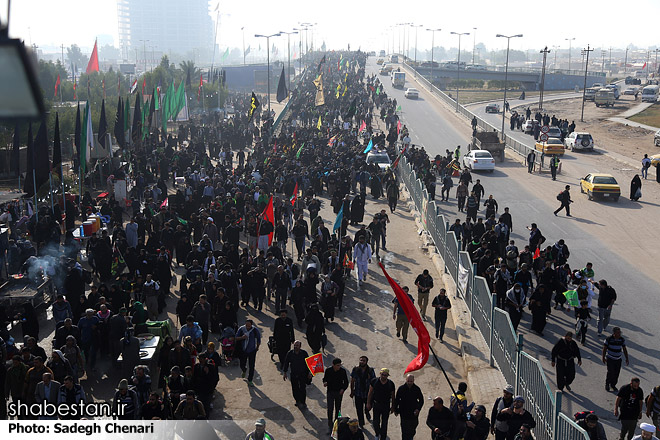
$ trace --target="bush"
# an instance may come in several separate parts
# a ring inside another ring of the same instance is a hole
[[[482,89],[486,81],[477,79],[463,79],[457,80],[453,79],[448,83],[448,87],[470,88],[475,88]]]
[[[503,89],[505,85],[505,81],[501,80],[489,80],[488,83],[487,88],[490,89]],[[507,84],[507,90],[511,90],[520,89],[522,88],[522,84],[520,82],[516,81],[508,81]]]

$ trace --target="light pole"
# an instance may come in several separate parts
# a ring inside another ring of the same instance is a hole
[[[571,64],[571,57],[572,41],[575,40],[575,37],[571,37],[573,38],[565,38],[565,40],[569,42],[569,56],[568,69],[569,73],[568,73],[570,76]]]
[[[245,44],[245,38],[244,27],[241,27],[242,35],[242,44],[243,54],[244,66],[246,65],[246,61]]]
[[[524,37],[520,34],[510,36],[506,36],[501,34],[497,34],[496,37],[507,38],[507,50],[505,72],[504,95],[503,99],[502,118],[502,131],[501,129],[502,140],[504,140],[505,120],[505,116],[506,96],[507,92],[508,72],[509,53],[510,43],[510,39],[513,38]]]
[[[271,37],[281,36],[279,32],[274,34],[268,35],[255,34],[255,38],[266,38],[267,42],[267,78],[268,110],[269,118],[271,113],[270,84],[270,60],[269,56],[270,52],[270,45],[269,41]]]
[[[660,49],[656,48],[655,50],[654,48],[655,56],[654,73],[654,75],[658,73],[658,52],[660,52]]]
[[[432,38],[431,59],[431,83],[433,86],[434,72],[434,36],[436,31],[438,32],[442,30],[440,28],[434,29],[427,29],[429,28],[425,29],[432,32]]]
[[[627,72],[627,64],[628,52],[629,48],[627,47],[626,47],[624,63],[624,74],[628,73]]]
[[[554,68],[555,73],[557,69],[557,52],[558,46],[554,45],[552,46],[554,53],[554,62],[553,64]]]
[[[291,62],[290,41],[290,35],[297,34],[299,33],[297,31],[289,32],[280,31],[280,34],[286,34],[287,36],[288,58],[288,87],[289,93],[291,90],[291,84],[290,86],[291,76],[290,72]]]
[[[147,65],[146,48],[146,42],[150,42],[151,41],[147,39],[145,40],[140,40],[138,41],[143,42],[143,48],[144,66],[144,71],[146,74],[147,69]]]
[[[595,49],[591,49],[589,44],[587,48],[582,50],[582,53],[586,55],[585,70],[584,76],[583,95],[582,105],[581,116],[580,121],[583,122],[584,107],[586,94],[587,74],[588,69],[589,53],[593,51]]]
[[[541,84],[539,98],[539,110],[542,110],[543,108],[544,86],[547,55],[547,54],[551,52],[546,46],[542,51],[539,52],[543,54],[543,64],[542,69]]]
[[[458,113],[459,103],[459,93],[460,71],[460,64],[461,42],[461,37],[465,35],[470,35],[470,33],[459,33],[451,31],[450,34],[459,36],[458,37],[458,42],[459,40],[458,49],[457,74],[456,97],[456,110]]]
[[[301,75],[302,73],[302,34],[304,30],[304,28],[293,28],[294,31],[298,31],[299,37],[299,52],[298,50],[299,58],[299,67]]]
[[[476,32],[477,28],[475,26],[473,29],[473,43],[472,60],[472,64],[474,67],[475,63],[475,59],[476,43]]]
[[[417,32],[418,28],[423,27],[423,25],[410,25],[415,28],[415,42],[414,61],[416,67],[417,65]],[[417,71],[415,68],[415,76],[416,78]]]

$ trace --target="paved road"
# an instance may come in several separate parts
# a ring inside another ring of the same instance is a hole
[[[619,299],[613,310],[612,324],[623,327],[631,358],[630,367],[623,367],[619,385],[627,383],[632,376],[640,376],[645,392],[660,383],[660,372],[656,366],[660,357],[657,341],[660,325],[655,315],[660,304],[657,282],[647,275],[656,273],[659,253],[648,238],[657,225],[656,219],[660,211],[655,203],[647,202],[636,204],[622,197],[618,203],[589,202],[579,193],[578,178],[590,172],[611,172],[623,185],[622,193],[626,197],[632,175],[617,163],[601,155],[575,154],[570,152],[563,158],[563,174],[554,182],[546,175],[530,176],[518,162],[508,159],[497,167],[496,172],[472,176],[481,179],[487,194],[493,194],[500,204],[500,213],[504,206],[510,207],[514,222],[513,238],[521,248],[527,242],[528,234],[524,226],[536,221],[550,245],[564,237],[571,250],[570,266],[581,269],[587,261],[593,261],[597,279],[606,278],[617,290]],[[406,101],[401,90],[392,88],[387,77],[379,76],[384,83],[386,92],[402,104],[402,122],[411,129],[413,143],[423,145],[431,156],[468,144],[470,132],[469,124],[408,76],[406,86],[420,89],[420,100]],[[591,320],[586,346],[582,347],[583,365],[578,371],[573,393],[564,393],[564,410],[568,415],[584,409],[595,410],[605,423],[610,437],[619,427],[612,414],[615,395],[604,390],[605,367],[599,362],[603,341],[595,336],[595,320]],[[566,331],[575,329],[573,314],[555,311],[549,318],[544,339],[528,332],[530,317],[527,313],[519,329],[525,338],[525,350],[536,355],[543,362],[550,382],[555,385],[555,371],[550,367],[549,356],[552,346]],[[554,196],[567,184],[572,185],[574,203],[572,207],[573,218],[551,215],[557,203]],[[455,203],[441,204],[449,222],[458,217]],[[378,73],[373,63],[368,69],[369,73]],[[521,134],[519,138],[529,142],[530,136]],[[647,187],[655,184],[648,181]]]

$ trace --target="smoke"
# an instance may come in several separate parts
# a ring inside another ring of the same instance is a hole
[[[38,251],[40,256],[33,256],[29,257],[25,264],[25,272],[31,281],[40,284],[43,282],[43,276],[47,276],[54,284],[58,290],[63,286],[67,273],[66,261],[62,257],[65,255],[71,255],[70,251],[74,250],[72,245],[66,246],[61,246],[58,244],[50,243]]]

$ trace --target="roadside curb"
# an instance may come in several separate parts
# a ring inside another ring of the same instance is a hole
[[[429,256],[442,280],[444,287],[451,298],[452,306],[450,310],[456,330],[459,350],[464,363],[467,377],[468,388],[473,401],[478,404],[482,404],[488,407],[499,397],[507,383],[502,373],[497,368],[489,366],[489,347],[477,328],[471,327],[469,308],[463,299],[457,296],[456,284],[449,274],[444,271],[445,266],[443,259],[435,250],[429,247]],[[407,187],[403,186],[409,209],[414,218],[417,229],[423,231],[419,235],[424,245],[432,242],[420,220],[419,214],[407,191]]]

